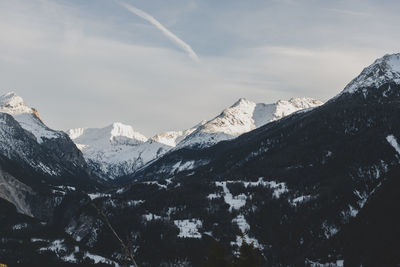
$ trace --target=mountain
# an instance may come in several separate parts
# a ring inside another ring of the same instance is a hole
[[[353,93],[359,90],[365,90],[367,93],[367,88],[373,87],[378,88],[382,85],[390,82],[398,84],[400,83],[400,54],[396,54],[390,55],[388,54],[383,57],[378,59],[371,65],[363,70],[362,73],[348,84],[343,91],[342,94],[349,93]]]
[[[17,206],[0,200],[0,262],[8,263],[53,265],[64,263],[117,265],[133,265],[132,258],[141,266],[395,266],[400,263],[399,224],[400,126],[397,121],[400,116],[400,72],[395,67],[400,62],[398,53],[380,58],[365,70],[338,95],[323,105],[298,112],[266,124],[232,139],[219,142],[215,145],[175,148],[151,164],[146,165],[132,177],[131,182],[117,188],[109,188],[89,193],[79,188],[59,187],[58,206],[40,219],[17,213]],[[167,169],[176,165],[183,168],[178,172]],[[18,188],[19,184],[10,184],[10,188]],[[164,165],[165,172],[156,171]],[[348,90],[355,80],[357,85]]]
[[[175,147],[183,140],[188,136],[192,134],[195,130],[207,122],[203,120],[200,123],[189,129],[181,131],[169,131],[165,132],[155,135],[152,139],[157,142],[162,143],[171,147]]]
[[[294,112],[304,109],[312,108],[324,104],[320,101],[309,98],[293,98],[288,101],[279,100],[279,101],[273,104],[255,103],[243,98],[241,98],[230,107],[225,109],[222,113],[213,119],[196,128],[196,130],[181,141],[177,146],[177,148],[188,147],[205,147],[213,145],[221,141],[232,139],[244,133],[248,132],[273,121],[278,120]]]
[[[209,121],[203,121],[188,130],[164,132],[148,139],[143,135],[134,131],[131,126],[115,123],[104,128],[82,128],[72,129],[68,131],[70,137],[81,151],[94,172],[105,179],[115,179],[133,174],[142,167],[149,163],[162,157],[166,152],[184,147],[199,148],[211,146],[221,141],[232,139],[246,132],[250,131],[267,123],[281,118],[299,110],[319,106],[323,102],[308,98],[295,98],[288,101],[279,101],[273,104],[257,104],[242,98],[232,106],[224,110],[220,115]]]
[[[151,139],[148,140],[144,135],[134,131],[132,127],[121,123],[115,123],[104,128],[85,128],[72,129],[68,131],[70,137],[81,151],[94,172],[105,179],[113,179],[123,175],[131,173],[148,162],[166,153],[171,147]]]
[[[0,197],[9,201],[15,205],[18,211],[28,215],[41,217],[43,212],[43,204],[37,203],[45,198],[51,201],[51,197],[40,195],[45,191],[50,191],[53,186],[66,185],[84,187],[95,184],[95,178],[91,175],[83,156],[66,134],[61,131],[56,131],[49,128],[42,122],[37,111],[27,106],[22,98],[11,92],[0,96]]]
[[[388,63],[396,60],[399,55],[389,55],[377,61],[362,72],[361,76],[370,77],[375,73],[367,70],[384,69],[377,78],[383,83],[368,83],[359,77],[355,78],[361,84],[350,91],[345,90],[322,106],[296,113],[265,125],[231,140],[220,142],[213,146],[196,150],[185,148],[172,151],[158,161],[164,161],[165,166],[174,164],[175,158],[204,162],[186,171],[171,173],[168,177],[148,170],[151,164],[142,171],[150,175],[137,176],[133,183],[112,191],[95,200],[96,206],[104,212],[131,249],[136,260],[143,266],[203,266],[216,261],[222,266],[228,262],[239,262],[238,255],[244,252],[243,243],[251,243],[256,250],[251,256],[261,260],[263,266],[394,266],[400,263],[398,240],[400,236],[398,229],[400,205],[398,199],[398,177],[400,173],[400,127],[398,120],[400,113],[400,82],[396,79],[384,79],[391,73],[399,74],[392,68],[386,68]],[[76,213],[64,224],[73,238],[109,260],[127,264],[129,260],[118,242],[108,242],[110,233],[107,227],[95,224],[90,205]],[[92,229],[83,232],[78,229]]]
[[[121,180],[142,179],[143,174],[148,177],[155,175],[166,177],[177,174],[178,172],[190,170],[203,165],[207,164],[210,160],[202,158],[202,149],[212,146],[222,141],[231,140],[245,133],[299,111],[308,111],[323,104],[321,101],[309,98],[293,98],[287,101],[280,100],[273,104],[255,103],[246,99],[241,98],[230,107],[226,109],[216,117],[193,128],[191,133],[181,140],[171,152],[150,163],[144,168],[140,169],[136,172],[121,178]]]
[[[44,139],[60,138],[64,133],[50,129],[42,122],[38,113],[36,109],[28,107],[20,96],[16,95],[15,92],[10,92],[0,96],[0,112],[5,113],[12,115],[15,120],[21,125],[21,127],[33,134],[36,138],[38,143],[43,143]]]

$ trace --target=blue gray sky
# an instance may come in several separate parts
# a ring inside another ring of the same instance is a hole
[[[387,53],[399,52],[400,0],[348,0],[338,1],[308,0],[266,0],[262,1],[222,0],[44,0],[0,0],[0,93],[13,90],[23,97],[28,104],[37,108],[47,124],[56,129],[105,126],[115,121],[131,124],[136,130],[150,136],[161,131],[188,128],[201,120],[210,118],[242,96],[256,102],[272,103],[277,100],[303,96],[326,100],[340,92],[348,82],[375,59]]]

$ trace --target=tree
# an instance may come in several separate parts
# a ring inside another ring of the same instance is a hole
[[[254,246],[253,242],[249,244],[246,240],[244,233],[242,233],[241,236],[242,240],[242,244],[240,248],[240,253],[239,257],[236,261],[236,262],[235,266],[242,267],[253,267],[262,266],[263,260],[263,259],[259,251]]]
[[[232,261],[232,257],[228,254],[226,250],[220,243],[215,240],[213,240],[209,250],[208,256],[206,261],[204,265],[204,267],[232,267],[233,265]]]

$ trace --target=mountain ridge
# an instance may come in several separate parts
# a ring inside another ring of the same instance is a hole
[[[293,98],[287,101],[281,100],[273,104],[257,103],[241,98],[228,108],[224,109],[219,115],[208,121],[203,121],[188,129],[180,131],[172,131],[161,133],[149,138],[133,130],[132,126],[119,123],[114,123],[103,128],[82,128],[70,129],[67,133],[84,155],[90,166],[102,177],[114,179],[131,174],[147,164],[161,157],[168,152],[186,147],[208,147],[224,140],[228,140],[275,120],[302,109],[314,107],[322,104],[322,102],[309,98]]]

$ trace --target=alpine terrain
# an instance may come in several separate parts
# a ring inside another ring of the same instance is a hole
[[[308,98],[294,98],[287,101],[279,101],[273,104],[259,104],[243,99],[238,100],[235,104],[225,110],[218,116],[208,121],[203,121],[189,129],[181,131],[170,131],[158,134],[149,139],[129,126],[121,123],[115,123],[102,129],[86,128],[69,129],[68,133],[70,137],[81,151],[92,170],[105,180],[116,179],[132,174],[148,163],[162,156],[169,151],[185,147],[194,148],[209,147],[221,141],[232,139],[244,133],[255,129],[267,123],[281,118],[299,110],[315,107],[321,105],[320,101]],[[177,166],[178,169],[185,166]]]
[[[100,264],[112,266],[307,266],[396,266],[400,264],[400,193],[400,54],[390,54],[378,59],[366,68],[337,95],[325,103],[305,98],[293,99],[272,104],[256,104],[243,98],[211,120],[203,122],[188,130],[163,133],[149,139],[128,126],[116,123],[101,129],[73,129],[65,133],[52,130],[45,126],[35,110],[26,106],[20,97],[11,92],[1,97],[0,130],[0,218],[0,263],[56,266],[60,264]]]

